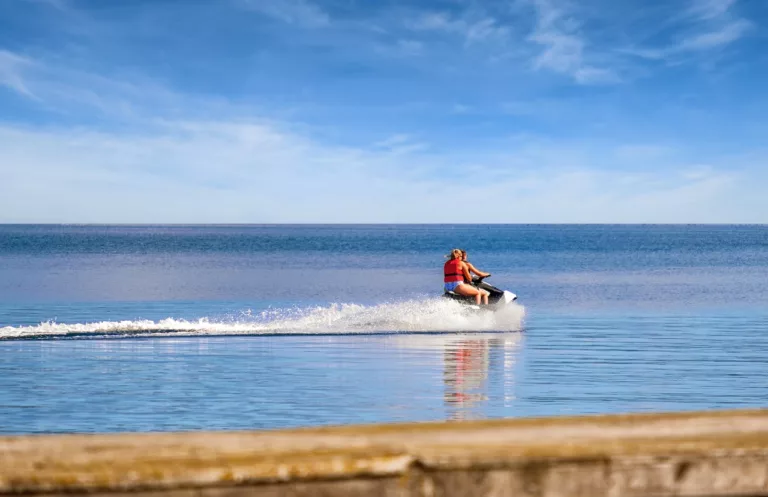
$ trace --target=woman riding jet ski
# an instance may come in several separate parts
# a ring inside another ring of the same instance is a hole
[[[449,259],[444,266],[444,288],[446,293],[452,292],[463,297],[473,297],[477,306],[483,304],[488,305],[488,292],[479,289],[471,285],[472,278],[470,274],[468,265],[463,259],[463,252],[459,249],[453,249],[449,255]]]
[[[501,307],[513,301],[517,298],[513,293],[501,290],[484,282],[484,278],[490,277],[490,273],[479,271],[466,261],[466,252],[459,249],[453,249],[449,255],[449,259],[444,266],[444,296],[460,302],[470,304],[474,302],[475,306],[481,306],[481,302],[486,306]],[[479,276],[473,279],[470,273],[470,269]]]

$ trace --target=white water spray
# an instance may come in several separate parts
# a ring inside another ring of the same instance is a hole
[[[223,320],[213,320],[206,318],[192,321],[170,317],[162,320],[110,321],[71,324],[46,322],[33,326],[8,327],[0,328],[0,339],[27,338],[102,337],[195,335],[203,336],[226,335],[283,335],[399,333],[423,333],[517,331],[522,330],[525,313],[524,306],[512,304],[496,312],[482,310],[478,311],[449,300],[439,298],[380,304],[373,306],[354,304],[334,304],[318,307],[286,309],[272,309],[254,314],[247,312],[237,319]]]

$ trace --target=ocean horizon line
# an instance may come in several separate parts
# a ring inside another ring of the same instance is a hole
[[[292,227],[311,226],[342,226],[349,227],[358,226],[362,227],[381,226],[768,226],[768,223],[732,222],[727,223],[719,222],[595,222],[509,222],[471,223],[459,222],[455,223],[427,222],[298,222],[272,223],[228,223],[224,222],[206,223],[191,222],[187,223],[159,222],[153,223],[131,222],[70,222],[60,223],[38,222],[0,222],[0,227],[13,227],[17,226],[32,227],[66,227],[70,226],[77,227],[201,227],[277,227],[288,226]]]

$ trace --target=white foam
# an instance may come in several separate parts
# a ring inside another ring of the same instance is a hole
[[[475,311],[455,302],[440,298],[388,303],[371,306],[355,304],[334,304],[322,307],[283,309],[272,309],[254,315],[247,311],[238,319],[222,320],[211,320],[207,318],[192,320],[169,318],[161,320],[111,321],[71,324],[52,322],[44,322],[34,326],[6,327],[0,329],[0,339],[81,336],[95,336],[221,335],[336,334],[443,332],[517,331],[522,329],[525,312],[524,306],[512,304],[499,311]]]

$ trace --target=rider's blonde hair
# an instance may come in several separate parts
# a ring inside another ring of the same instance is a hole
[[[451,260],[458,259],[462,258],[462,251],[459,249],[452,249],[448,256]]]

